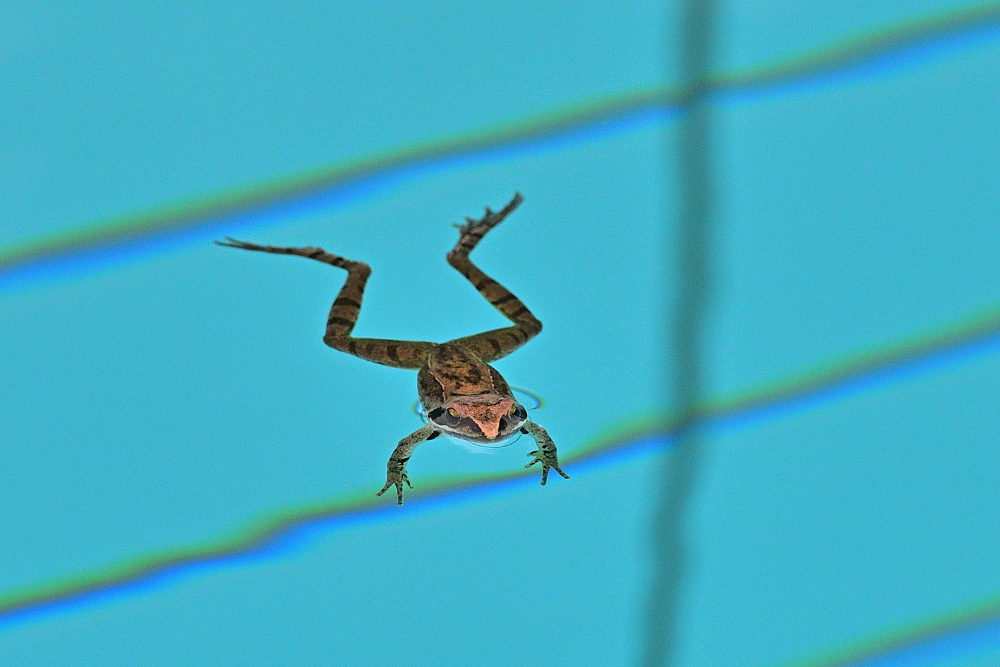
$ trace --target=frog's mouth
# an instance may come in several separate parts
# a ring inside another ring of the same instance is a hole
[[[493,395],[461,396],[441,407],[431,411],[426,415],[432,422],[448,435],[479,444],[492,444],[506,439],[515,434],[527,418],[525,408],[513,400]]]

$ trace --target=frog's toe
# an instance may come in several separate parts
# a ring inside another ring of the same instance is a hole
[[[383,495],[391,486],[395,486],[397,493],[397,505],[403,506],[403,482],[412,490],[413,487],[409,480],[405,470],[400,473],[388,473],[386,483],[381,490],[376,493],[376,497]]]
[[[459,230],[460,235],[459,244],[468,241],[473,238],[476,242],[489,231],[492,225],[466,217],[466,224],[453,224],[454,227]]]
[[[534,459],[523,467],[530,468],[537,463],[545,461],[538,450],[527,453],[527,457],[534,457]]]
[[[380,496],[388,490],[390,486],[395,486],[397,493],[397,505],[402,507],[403,503],[403,494],[402,485],[397,482],[393,483],[387,483],[380,491],[376,493],[376,496]]]
[[[540,449],[526,454],[530,457],[535,457],[532,461],[525,465],[525,468],[529,468],[540,462],[542,463],[542,470],[541,485],[545,485],[547,481],[549,470],[554,468],[565,480],[570,478],[560,467],[556,458],[547,456]]]

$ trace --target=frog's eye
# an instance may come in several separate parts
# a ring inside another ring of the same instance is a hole
[[[428,413],[428,418],[439,425],[448,426],[456,426],[461,420],[461,415],[453,407],[446,410],[443,408],[438,408]]]
[[[517,412],[517,408],[518,408],[517,404],[512,404],[508,411],[508,414],[514,416]]]

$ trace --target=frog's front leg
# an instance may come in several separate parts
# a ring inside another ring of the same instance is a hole
[[[558,463],[556,446],[544,428],[534,422],[528,421],[521,428],[522,433],[529,435],[535,439],[538,450],[530,452],[527,456],[535,456],[533,460],[524,467],[528,468],[541,461],[543,467],[542,472],[541,484],[545,486],[550,468],[555,469],[564,479],[569,479],[568,475],[562,471]]]
[[[380,496],[388,490],[391,486],[395,485],[397,489],[397,502],[400,507],[403,503],[403,482],[412,488],[405,470],[406,464],[410,458],[415,447],[422,442],[433,439],[442,433],[431,425],[427,424],[401,440],[392,454],[387,464],[387,480],[385,486],[374,495]]]

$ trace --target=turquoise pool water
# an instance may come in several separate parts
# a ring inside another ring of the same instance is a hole
[[[0,519],[0,663],[15,665],[370,665],[634,665],[643,661],[654,558],[652,526],[673,441],[669,428],[670,322],[676,297],[678,108],[648,92],[675,83],[677,5],[611,2],[565,6],[518,3],[388,3],[361,11],[310,3],[250,10],[242,5],[15,5],[0,10],[0,338]],[[710,314],[703,347],[707,390],[704,464],[696,479],[674,657],[679,665],[994,664],[1000,654],[997,450],[1000,281],[1000,207],[994,167],[1000,144],[1000,7],[951,3],[732,3],[719,5],[711,164],[715,187]],[[504,204],[517,190],[526,202],[476,249],[473,260],[525,302],[546,326],[540,336],[496,366],[510,382],[544,399],[531,416],[553,435],[572,479],[517,477],[531,440],[481,453],[441,439],[420,446],[407,468],[415,487],[400,510],[388,496],[374,500],[395,442],[417,428],[415,373],[377,366],[328,349],[320,336],[344,272],[302,259],[241,253],[210,244],[223,235],[279,245],[317,245],[373,266],[357,335],[440,341],[504,325],[504,321],[443,259],[458,234],[450,224]],[[351,180],[322,172],[333,164],[354,168]]]

